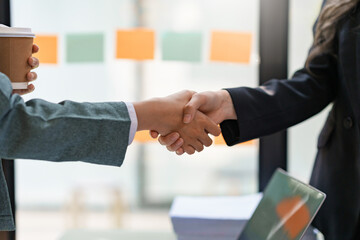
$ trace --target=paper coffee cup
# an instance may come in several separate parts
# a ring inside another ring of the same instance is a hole
[[[33,40],[35,36],[32,32],[30,28],[21,28],[9,27],[0,24],[0,71],[9,77],[9,78],[12,83],[13,89],[27,89],[28,84],[27,79],[27,73],[31,71],[31,67],[29,66],[28,61],[29,57],[31,57],[32,53]]]

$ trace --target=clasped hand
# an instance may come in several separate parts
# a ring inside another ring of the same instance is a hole
[[[178,101],[178,106],[181,114],[176,117],[177,119],[174,123],[178,124],[179,128],[173,127],[175,131],[159,131],[154,128],[149,128],[154,130],[150,131],[152,138],[156,138],[160,135],[158,140],[162,145],[166,146],[169,151],[175,151],[178,155],[182,155],[185,152],[190,155],[203,150],[205,145],[207,147],[212,144],[212,141],[208,134],[209,133],[215,136],[220,136],[220,129],[217,125],[226,119],[237,119],[237,118],[230,95],[226,90],[218,90],[220,91],[197,93],[190,91],[184,91],[167,97],[169,102],[172,100]]]

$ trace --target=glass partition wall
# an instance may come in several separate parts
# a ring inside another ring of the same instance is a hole
[[[37,36],[35,41],[41,48],[39,55],[41,66],[37,71],[36,91],[24,99],[41,98],[53,102],[58,102],[66,99],[81,102],[132,101],[167,95],[183,89],[191,89],[196,91],[215,90],[226,87],[247,86],[253,87],[258,85],[259,67],[259,1],[229,0],[184,0],[180,1],[158,0],[91,0],[85,1],[11,0],[11,14],[12,26],[31,27]],[[171,225],[167,215],[169,205],[176,195],[212,196],[225,195],[240,195],[254,193],[258,188],[258,141],[253,141],[230,148],[224,145],[222,138],[216,138],[213,145],[200,154],[180,157],[168,152],[156,142],[150,140],[147,133],[139,133],[128,151],[122,168],[100,166],[83,163],[55,163],[39,161],[16,160],[17,240],[58,239],[63,233],[73,228],[109,229],[115,228],[164,230],[171,231]],[[137,45],[126,48],[126,41],[133,38],[138,39]]]
[[[41,98],[54,102],[66,99],[91,102],[110,101],[132,101],[167,95],[186,88],[200,91],[239,86],[256,86],[259,81],[259,49],[260,1],[211,0],[183,1],[153,0],[101,0],[79,1],[11,0],[11,14],[12,26],[31,27],[37,35],[36,42],[41,48],[40,54],[41,66],[37,71],[39,75],[36,85],[36,91],[24,99]],[[191,156],[178,157],[149,139],[147,133],[139,133],[129,149],[122,168],[97,166],[83,163],[53,163],[38,161],[18,160],[16,164],[17,239],[58,239],[65,231],[75,228],[110,229],[116,228],[131,229],[145,229],[171,231],[171,226],[167,215],[169,204],[176,195],[239,195],[253,193],[258,190],[258,142],[254,141],[231,148],[226,147],[220,137],[215,140],[215,144],[202,153]],[[288,48],[289,76],[297,69],[303,67],[312,39],[312,26],[320,10],[321,0],[290,0]],[[325,112],[291,129],[288,135],[288,163],[290,174],[308,182],[316,152],[316,136],[314,129],[320,130],[326,114]],[[121,46],[127,46],[121,39],[129,39],[130,35],[140,38],[140,45],[128,47],[139,50],[131,53]],[[263,22],[274,18],[262,15]],[[236,51],[239,42],[246,47]],[[276,4],[288,2],[273,0]],[[262,33],[263,38],[269,35]],[[269,61],[263,58],[262,63]]]
[[[289,29],[289,72],[290,76],[297,70],[303,67],[313,40],[313,26],[320,11],[323,0],[290,0]],[[294,127],[289,129],[289,139],[288,160],[289,172],[293,175],[304,181],[308,182],[310,177],[311,172],[315,158],[317,149],[317,138],[324,123],[327,115],[329,111],[329,107],[321,113],[306,121]]]

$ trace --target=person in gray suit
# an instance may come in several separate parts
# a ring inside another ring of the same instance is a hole
[[[117,102],[91,103],[79,103],[71,101],[64,101],[57,104],[40,99],[35,99],[25,102],[19,94],[25,94],[34,90],[34,86],[30,84],[27,90],[13,91],[10,80],[4,74],[0,73],[0,159],[34,159],[58,162],[69,161],[79,161],[103,165],[118,166],[122,165],[128,145],[132,142],[136,131],[145,130],[154,130],[165,135],[174,131],[179,132],[174,138],[182,137],[185,145],[190,145],[199,151],[203,150],[203,145],[210,146],[212,142],[208,133],[218,136],[220,132],[220,128],[212,120],[199,111],[192,124],[184,124],[182,120],[184,106],[191,98],[194,92],[190,91],[184,91],[162,98],[155,98],[144,101],[131,103]],[[0,231],[13,231],[15,227],[11,211],[7,187],[2,169],[0,169]],[[39,65],[37,58],[29,58],[29,64],[34,68]],[[36,80],[36,73],[28,73],[28,81]],[[38,52],[38,48],[34,46],[34,52]]]

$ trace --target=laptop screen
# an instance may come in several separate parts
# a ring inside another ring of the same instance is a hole
[[[285,171],[278,169],[274,174],[266,188],[262,199],[238,239],[239,240],[299,240],[303,235],[315,216],[325,199],[326,195],[318,190],[288,175]]]

